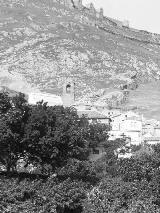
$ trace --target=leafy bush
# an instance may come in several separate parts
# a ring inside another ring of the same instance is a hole
[[[84,199],[86,195],[86,192],[88,185],[80,181],[74,181],[70,179],[67,179],[61,182],[56,179],[52,177],[45,181],[39,180],[24,180],[19,182],[19,180],[11,178],[9,179],[0,179],[0,210],[3,212],[11,212],[15,213],[20,212],[41,212],[45,213],[56,212],[62,212],[66,209],[71,210],[77,209],[82,209],[82,204]]]
[[[89,192],[88,191],[88,196],[84,203],[84,213],[100,213],[98,212],[107,213],[114,213],[119,212],[124,213],[135,212],[133,213],[150,212],[159,212],[160,208],[159,197],[159,195],[157,194],[159,186],[151,184],[150,183],[149,185],[147,181],[137,182],[125,182],[120,178],[105,178],[104,180],[100,182],[100,184],[95,187]]]
[[[95,185],[99,180],[98,176],[96,172],[95,167],[93,162],[85,161],[81,161],[74,159],[70,159],[67,164],[63,167],[57,170],[57,177],[62,180],[64,180],[70,178],[72,180],[77,180],[82,181],[91,185]]]

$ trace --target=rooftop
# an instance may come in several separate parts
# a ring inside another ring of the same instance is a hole
[[[160,137],[147,137],[143,139],[145,140],[143,141],[160,141]]]
[[[95,110],[78,110],[77,113],[79,117],[82,117],[83,115],[90,119],[109,119],[109,117],[105,116],[105,115]]]

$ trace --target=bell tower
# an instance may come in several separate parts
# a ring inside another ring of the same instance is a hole
[[[74,83],[72,78],[67,78],[64,83],[63,86],[63,93],[62,98],[63,104],[65,107],[69,107],[73,105],[75,101],[75,83]]]

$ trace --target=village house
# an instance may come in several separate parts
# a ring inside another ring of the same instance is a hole
[[[152,145],[160,143],[160,125],[156,122],[158,121],[152,120],[150,121],[146,121],[143,125],[143,142],[144,144],[148,144]]]
[[[156,125],[155,127],[154,125],[154,136],[156,137],[160,137],[160,125]]]
[[[120,127],[120,131],[124,133],[126,136],[131,138],[131,144],[133,145],[137,145],[141,144],[142,140],[142,122],[139,120],[133,120],[130,118],[128,118],[122,122]]]
[[[81,108],[77,108],[75,107],[77,110],[77,115],[78,113],[79,117],[86,116],[91,124],[92,121],[93,123],[98,122],[103,124],[110,125],[110,123],[111,119],[100,112],[96,110],[96,109],[89,106],[85,106],[84,105],[85,109]]]
[[[142,134],[144,135],[148,133],[152,134],[153,136],[154,132],[154,126],[155,126],[154,122],[148,121],[144,121],[142,127]]]
[[[125,136],[130,138],[131,140],[131,144],[137,145],[141,143],[142,141],[142,121],[141,116],[133,112],[130,111],[125,113],[120,113],[116,115],[112,116],[111,117],[111,126],[110,137],[115,138],[121,138]]]

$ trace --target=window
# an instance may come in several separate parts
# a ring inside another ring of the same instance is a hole
[[[99,154],[99,150],[97,149],[93,149],[93,154]]]
[[[66,89],[66,93],[71,93],[71,85],[69,84],[67,84]]]

